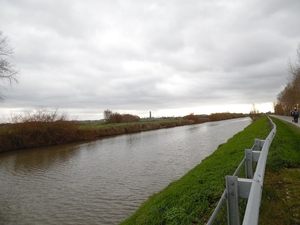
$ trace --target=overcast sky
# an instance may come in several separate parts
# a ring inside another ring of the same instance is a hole
[[[47,0],[43,1],[33,0],[0,0],[0,29],[10,40],[10,44],[14,49],[14,58],[11,60],[19,70],[19,83],[11,85],[1,82],[1,92],[6,98],[0,105],[0,118],[8,117],[13,114],[41,107],[52,109],[57,108],[62,112],[66,112],[71,119],[102,119],[105,108],[120,113],[131,113],[145,118],[151,110],[153,116],[181,116],[191,113],[197,114],[219,112],[238,112],[248,113],[254,103],[260,111],[273,111],[272,105],[287,82],[287,63],[289,59],[294,60],[300,39],[300,0],[294,0],[165,0]]]

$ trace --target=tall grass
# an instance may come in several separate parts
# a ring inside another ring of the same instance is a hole
[[[43,122],[33,122],[21,123],[10,125],[0,129],[0,152],[4,151],[20,149],[25,149],[44,146],[54,145],[67,143],[75,141],[77,138],[77,125],[74,123],[66,121],[56,121],[51,123]]]
[[[0,128],[0,152],[13,150],[20,149],[25,149],[37,147],[61,144],[72,142],[78,140],[78,126],[75,122],[67,121],[66,119],[66,115],[62,114],[59,114],[57,110],[53,111],[49,111],[45,109],[38,109],[33,112],[28,112],[12,117],[13,124],[9,124],[5,126]]]

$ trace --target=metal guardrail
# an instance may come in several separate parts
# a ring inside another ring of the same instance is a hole
[[[213,225],[214,222],[225,200],[227,200],[227,217],[228,225],[241,225],[240,217],[239,202],[239,198],[244,198],[248,199],[242,225],[257,225],[259,217],[259,210],[261,202],[261,198],[265,171],[267,157],[269,148],[276,133],[276,126],[270,118],[268,117],[270,124],[272,129],[268,136],[265,140],[255,139],[254,144],[251,149],[245,149],[245,156],[232,176],[226,176],[226,188],[223,193],[214,211],[207,224],[208,225]],[[246,178],[241,178],[237,177],[237,173],[239,172],[243,165],[245,165],[245,174]],[[257,161],[256,168],[253,175],[253,163]]]

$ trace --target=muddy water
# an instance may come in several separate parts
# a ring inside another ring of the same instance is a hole
[[[75,144],[0,154],[0,224],[42,224],[46,225],[69,224],[118,224],[134,212],[149,196],[165,187],[171,182],[178,179],[198,164],[215,150],[219,144],[223,143],[250,124],[250,118],[238,119],[165,129],[151,131],[127,135],[123,135],[82,144]]]

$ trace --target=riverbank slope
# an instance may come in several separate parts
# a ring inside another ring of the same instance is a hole
[[[244,149],[251,148],[255,138],[265,139],[269,133],[271,129],[266,117],[262,117],[237,134],[222,145],[211,155],[205,159],[197,166],[180,179],[172,183],[160,192],[152,196],[131,216],[120,224],[122,225],[155,224],[205,224],[208,220],[212,213],[225,187],[225,176],[233,174],[235,170],[244,156]],[[275,175],[283,173],[283,178],[290,180],[296,176],[294,171],[286,178],[286,171],[289,165],[295,168],[300,168],[299,147],[297,149],[295,144],[300,136],[300,132],[276,119],[271,118],[276,123],[278,131],[271,146],[268,158],[265,180],[265,185],[263,193],[261,216],[259,224],[293,224],[288,222],[287,218],[292,217],[292,213],[282,207],[282,202],[278,201],[284,192],[281,187],[279,190],[276,186],[272,185],[273,182],[282,182],[278,177],[278,181]],[[227,224],[226,211],[226,204],[219,215],[215,224]],[[290,202],[286,206],[294,205],[299,203],[290,198]],[[278,213],[280,219],[274,219],[274,212]],[[243,177],[244,171],[240,171],[239,177]],[[290,188],[296,193],[293,183]],[[283,148],[283,145],[289,147],[291,148]],[[274,223],[269,222],[274,220]]]

